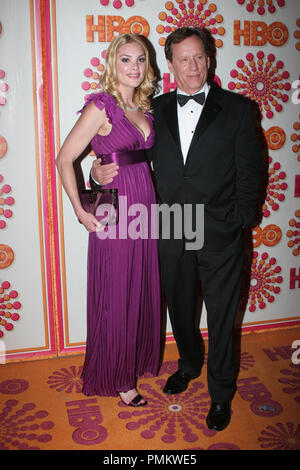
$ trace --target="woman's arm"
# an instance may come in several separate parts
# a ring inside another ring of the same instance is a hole
[[[94,103],[90,103],[85,109],[65,140],[56,159],[56,164],[61,180],[63,186],[71,202],[76,215],[80,221],[86,228],[89,232],[96,231],[100,224],[94,216],[88,213],[83,209],[78,192],[75,174],[73,164],[74,162],[89,144],[92,139],[107,120],[105,110],[101,110],[96,107]]]

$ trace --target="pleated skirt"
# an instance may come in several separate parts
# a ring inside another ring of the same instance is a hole
[[[91,233],[89,237],[87,268],[87,332],[85,361],[82,374],[83,390],[84,395],[116,396],[121,392],[125,392],[136,387],[137,378],[146,373],[157,375],[160,367],[161,327],[161,307],[157,236],[156,222],[153,209],[155,202],[155,195],[149,169],[146,162],[121,167],[113,182],[105,187],[118,187],[120,214],[118,225],[109,227],[110,235]]]

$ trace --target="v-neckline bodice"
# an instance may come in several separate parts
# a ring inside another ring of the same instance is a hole
[[[145,144],[146,144],[151,134],[151,125],[149,120],[147,116],[146,114],[145,116],[149,125],[149,129],[150,129],[149,135],[145,138],[145,134],[142,129],[133,123],[124,113],[124,116],[125,118],[138,133],[142,138]]]

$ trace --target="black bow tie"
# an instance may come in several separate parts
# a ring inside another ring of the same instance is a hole
[[[195,100],[198,103],[202,105],[204,104],[205,100],[205,94],[206,93],[202,92],[194,95],[184,95],[178,94],[177,97],[178,102],[181,107],[183,106],[191,99]]]

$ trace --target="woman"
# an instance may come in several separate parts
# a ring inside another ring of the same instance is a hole
[[[83,393],[87,395],[120,396],[125,405],[140,406],[147,404],[136,388],[136,379],[147,372],[157,375],[159,369],[160,353],[160,292],[157,247],[157,239],[119,236],[120,222],[116,227],[116,237],[101,239],[98,232],[99,223],[95,217],[82,208],[76,184],[73,163],[90,142],[96,155],[107,163],[113,161],[118,163],[118,173],[105,188],[118,188],[118,198],[127,196],[127,208],[136,203],[142,204],[150,210],[151,204],[155,204],[155,194],[148,165],[145,159],[145,150],[154,144],[154,135],[149,97],[153,94],[155,79],[149,60],[148,51],[142,38],[136,35],[124,34],[115,38],[108,49],[106,56],[106,68],[101,77],[102,91],[89,97],[83,108],[81,115],[65,141],[57,158],[57,167],[64,187],[70,199],[77,217],[89,232],[87,295],[87,333],[86,354],[83,372]],[[126,216],[129,224],[133,217]]]

